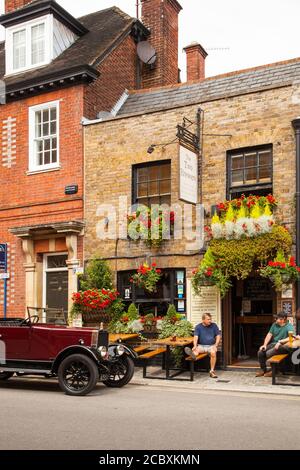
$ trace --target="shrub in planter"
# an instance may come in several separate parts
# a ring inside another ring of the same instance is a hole
[[[169,337],[173,337],[175,336],[179,338],[190,337],[192,336],[193,328],[192,324],[186,320],[180,320],[174,321],[174,317],[170,317],[166,316],[162,321],[161,330],[159,337],[160,339],[164,339]],[[184,356],[183,348],[176,347],[172,349],[172,355],[176,366],[180,366]]]

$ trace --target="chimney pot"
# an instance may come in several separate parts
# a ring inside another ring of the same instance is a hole
[[[188,46],[184,48],[187,58],[187,81],[197,81],[205,79],[205,60],[208,55],[204,48],[197,42],[193,42]]]

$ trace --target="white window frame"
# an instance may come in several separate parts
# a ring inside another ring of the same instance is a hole
[[[53,15],[47,15],[6,29],[5,52],[6,50],[6,75],[13,75],[18,74],[27,70],[34,69],[49,64],[53,58]],[[31,28],[44,23],[45,27],[45,61],[32,65],[32,53]],[[14,69],[14,55],[13,38],[15,33],[24,30],[26,33],[26,63],[25,67]]]
[[[29,110],[29,173],[37,172],[41,172],[60,168],[60,101],[53,101],[30,107]],[[35,147],[34,143],[35,139],[35,113],[47,109],[56,106],[57,116],[57,162],[44,165],[37,165],[36,160]]]

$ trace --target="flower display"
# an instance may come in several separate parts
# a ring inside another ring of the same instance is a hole
[[[297,281],[300,277],[300,269],[297,265],[294,257],[290,257],[286,258],[283,252],[279,250],[276,257],[273,261],[269,261],[267,266],[260,268],[260,274],[262,277],[269,278],[277,291],[281,291],[284,284],[290,284]]]
[[[109,311],[114,302],[118,300],[119,296],[119,292],[115,289],[111,290],[101,289],[103,290],[95,289],[94,289],[73,293],[72,300],[73,300],[72,315],[73,317],[80,313],[84,316],[88,316],[92,318],[100,315],[104,321],[109,320]]]
[[[175,212],[163,210],[160,206],[153,206],[151,209],[146,207],[140,207],[135,214],[128,215],[127,220],[128,224],[127,228],[129,239],[136,241],[143,239],[148,246],[159,247],[164,241],[169,239],[175,223]]]
[[[229,240],[245,238],[251,238],[271,232],[275,222],[273,212],[277,204],[275,197],[271,194],[265,197],[253,196],[246,197],[242,196],[241,198],[230,201],[221,202],[217,206],[219,214],[215,213],[212,219],[211,230],[211,237],[215,239],[224,239]]]
[[[142,288],[151,293],[156,292],[157,284],[161,278],[162,274],[162,270],[158,269],[156,263],[153,263],[150,267],[147,263],[143,263],[138,269],[136,274],[134,274],[130,280],[130,282]]]
[[[220,291],[222,297],[224,297],[231,286],[230,280],[218,265],[218,263],[212,252],[209,247],[198,269],[194,270],[193,273],[192,283],[195,293],[199,295],[201,292],[201,287],[205,286],[214,285],[218,287]]]

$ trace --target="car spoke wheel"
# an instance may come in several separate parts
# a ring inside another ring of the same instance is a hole
[[[14,373],[10,372],[6,372],[0,371],[0,381],[4,381],[10,379],[12,376],[13,378]]]
[[[61,362],[58,371],[58,375],[59,383],[63,391],[68,395],[81,396],[86,395],[92,391],[96,385],[99,379],[99,372],[96,363],[90,358],[84,355],[78,354],[67,357]]]
[[[109,378],[103,382],[107,387],[120,388],[128,384],[131,380],[134,374],[134,364],[132,359],[126,355],[124,355],[118,360],[111,364]]]

